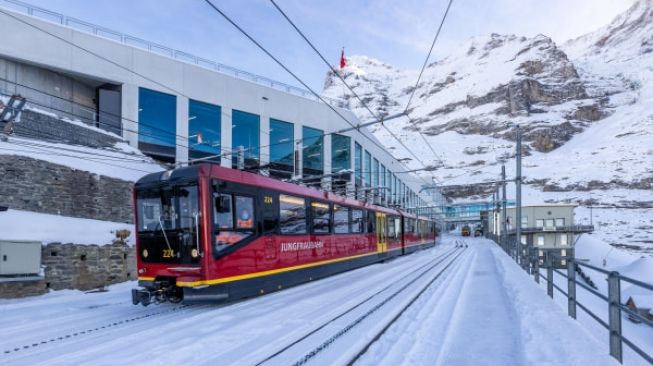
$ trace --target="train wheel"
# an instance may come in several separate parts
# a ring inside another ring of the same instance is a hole
[[[173,288],[168,289],[165,294],[166,300],[170,302],[171,303],[180,303],[183,299],[183,292],[181,288],[177,287],[173,287]]]

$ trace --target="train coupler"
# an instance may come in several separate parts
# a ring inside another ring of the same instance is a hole
[[[144,289],[132,289],[132,301],[134,305],[138,305],[140,303],[144,306],[148,306],[152,301],[153,296],[150,290]]]

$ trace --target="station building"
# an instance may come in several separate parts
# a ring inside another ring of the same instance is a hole
[[[521,232],[519,254],[524,258],[528,256],[528,247],[533,249],[532,255],[538,258],[538,266],[552,265],[563,269],[566,265],[568,260],[574,257],[574,249],[578,236],[593,231],[593,225],[580,225],[575,222],[574,209],[578,206],[574,204],[542,204],[522,206],[522,216],[520,222],[516,219],[516,207],[510,207],[506,208],[506,233],[508,242],[515,242],[516,225],[520,225]],[[502,229],[501,214],[500,210],[489,212],[489,220],[490,236],[496,238],[500,237]]]
[[[444,199],[434,190],[425,191],[418,178],[404,171],[403,165],[389,154],[366,128],[351,128],[361,123],[353,113],[334,100],[328,101],[344,119],[307,91],[150,42],[14,0],[2,0],[0,4],[0,32],[4,35],[0,45],[0,93],[6,96],[16,94],[24,96],[32,106],[83,122],[119,135],[132,146],[158,160],[182,165],[200,159],[235,168],[250,170],[281,179],[290,180],[381,204],[415,211],[422,206],[421,214],[436,214]]]

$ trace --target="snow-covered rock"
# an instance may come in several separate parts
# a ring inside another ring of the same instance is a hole
[[[650,195],[641,193],[653,189],[653,9],[653,0],[641,0],[607,26],[559,45],[543,34],[531,38],[496,34],[471,38],[446,57],[427,65],[408,110],[409,116],[386,122],[386,126],[429,165],[439,167],[434,172],[420,172],[427,177],[434,176],[442,186],[461,185],[460,195],[470,194],[466,184],[497,180],[502,162],[506,164],[508,176],[514,175],[515,128],[518,124],[523,132],[524,152],[523,170],[527,203],[570,199],[581,204],[642,208],[653,208]],[[351,56],[340,74],[377,116],[393,115],[406,109],[420,70],[402,70],[367,56]],[[328,73],[323,95],[345,100],[353,111],[364,121],[375,119],[334,73]],[[370,128],[397,158],[405,159],[413,169],[424,168],[384,129],[377,125]],[[437,153],[434,157],[423,136]]]

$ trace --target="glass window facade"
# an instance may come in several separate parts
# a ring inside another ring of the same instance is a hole
[[[315,175],[324,175],[324,149],[323,142],[324,138],[322,130],[307,127],[303,127],[303,164],[302,164],[304,176]]]
[[[232,115],[232,150],[233,154],[232,163],[232,168],[237,168],[238,164],[238,150],[242,147],[244,151],[244,157],[245,169],[258,168],[260,159],[259,153],[260,141],[260,117],[257,115],[237,110],[233,110]]]
[[[144,88],[139,88],[139,114],[138,118],[139,124],[139,148],[147,154],[164,161],[174,162],[176,150],[176,96],[167,94]]]
[[[382,187],[386,187],[386,170],[385,166],[381,164],[380,175],[380,180],[381,178],[380,185]],[[385,198],[387,194],[387,190],[383,189],[381,189],[380,192],[381,192],[381,196],[385,199]]]
[[[365,151],[364,170],[364,179],[366,187],[371,185],[371,181],[372,173],[371,175],[372,165],[372,161],[371,154],[367,151]]]
[[[189,100],[189,138],[188,142],[190,159],[196,159],[210,156],[219,155],[221,151],[221,107],[219,106],[193,100]],[[220,162],[220,157],[213,157],[208,160]]]
[[[348,136],[333,134],[331,139],[332,163],[332,173],[335,173],[339,171],[344,170],[351,169],[351,151],[350,137]]]
[[[360,186],[362,179],[362,148],[360,144],[356,143],[355,144],[355,174],[356,184]]]
[[[336,173],[345,170],[351,170],[351,137],[337,134],[333,134],[331,137],[331,151],[332,173]],[[343,173],[332,176],[332,189],[335,193],[346,195],[347,184],[351,178],[351,173]]]
[[[375,158],[374,160],[373,158],[372,175],[373,175],[372,180],[372,186],[377,188],[380,184],[379,175],[379,161]],[[378,194],[379,190],[375,190],[375,194]]]
[[[274,119],[270,119],[270,175],[275,177],[284,178],[291,178],[294,166],[294,125],[291,123]]]

